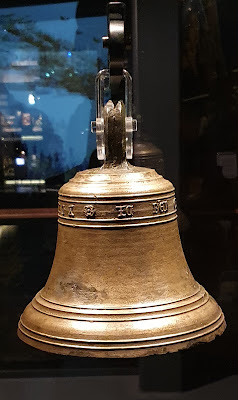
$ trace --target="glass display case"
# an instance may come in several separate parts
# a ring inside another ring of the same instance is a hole
[[[93,385],[100,377],[105,387],[111,387],[104,398],[124,387],[121,392],[125,398],[156,398],[149,392],[173,392],[171,400],[180,392],[192,399],[198,398],[200,392],[204,398],[211,398],[230,391],[232,399],[237,390],[237,303],[238,295],[237,250],[238,230],[237,226],[238,204],[237,134],[238,108],[237,97],[238,45],[238,5],[235,0],[171,0],[146,2],[142,0],[125,1],[127,9],[128,38],[127,67],[133,78],[133,115],[138,119],[138,131],[135,135],[133,164],[154,168],[174,183],[177,195],[179,228],[184,252],[193,275],[220,304],[226,316],[227,328],[223,336],[208,344],[204,344],[179,353],[131,359],[103,359],[68,357],[41,352],[26,345],[17,338],[16,330],[20,314],[48,277],[54,255],[57,231],[57,197],[59,188],[79,171],[101,165],[96,156],[96,137],[91,132],[91,121],[95,121],[95,76],[99,70],[107,67],[107,50],[103,47],[101,38],[107,33],[106,0],[76,2],[50,1],[23,2],[6,1],[0,8],[0,243],[1,330],[0,375],[9,400],[11,380],[17,379],[19,385],[29,385],[24,379],[31,378],[35,388],[45,387],[47,377],[58,379],[58,388],[72,386],[76,392],[81,386],[90,399],[93,395],[83,380],[86,376]],[[51,392],[42,389],[47,400]],[[73,377],[79,377],[78,385]]]
[[[35,197],[49,204],[45,199],[53,196],[51,192],[58,189],[60,185],[77,171],[88,167],[91,155],[95,148],[95,139],[90,130],[90,124],[95,115],[94,82],[97,71],[105,66],[107,61],[107,51],[103,50],[101,38],[106,29],[106,15],[98,16],[92,12],[84,17],[80,17],[80,8],[76,2],[65,2],[34,5],[25,5],[1,8],[1,83],[0,113],[1,145],[0,151],[1,157],[0,171],[1,201],[8,203],[11,197],[16,205],[16,199],[24,199],[21,209],[24,205],[25,193],[36,193]]]

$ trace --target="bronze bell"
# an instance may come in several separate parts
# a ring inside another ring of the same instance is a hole
[[[210,341],[225,330],[224,316],[220,308],[211,296],[194,279],[187,265],[180,242],[177,223],[175,194],[173,185],[153,170],[131,166],[125,159],[125,149],[115,162],[115,146],[111,150],[106,146],[107,160],[101,168],[80,172],[59,190],[59,221],[57,245],[53,266],[46,285],[26,308],[20,319],[18,334],[23,341],[42,350],[69,355],[103,357],[133,357],[170,352],[189,347],[195,343]],[[107,110],[106,125],[110,130],[107,139],[112,135],[117,138],[124,132],[122,115],[123,103],[118,103],[117,107]]]
[[[181,245],[177,222],[175,193],[173,185],[153,170],[130,165],[126,159],[132,157],[131,138],[136,125],[131,116],[130,106],[131,80],[129,74],[124,70],[123,72],[128,92],[126,96],[126,108],[121,100],[115,106],[111,100],[104,107],[98,95],[97,119],[94,128],[97,134],[98,156],[105,161],[102,167],[77,173],[74,177],[59,190],[58,237],[54,261],[47,283],[26,308],[20,319],[18,331],[19,337],[28,344],[41,350],[68,355],[100,357],[138,357],[177,351],[200,342],[208,342],[222,334],[225,328],[224,315],[215,300],[194,279],[187,265]],[[100,72],[97,79],[99,95],[109,71],[105,70]]]

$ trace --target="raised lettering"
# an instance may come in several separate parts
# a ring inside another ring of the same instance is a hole
[[[68,216],[72,218],[74,218],[74,216],[75,216],[73,212],[74,206],[75,205],[70,205],[69,208]]]
[[[157,200],[154,204],[153,202],[153,212],[154,214],[165,213],[168,211],[168,201],[166,200],[161,201]]]
[[[93,205],[86,205],[84,208],[84,213],[87,218],[91,218],[95,217],[96,211],[96,210]]]
[[[174,210],[177,211],[177,202],[175,197],[173,200],[173,202]]]
[[[64,216],[65,207],[66,206],[58,202],[58,212],[60,216]]]
[[[159,204],[159,208],[161,213],[166,213],[168,210],[168,201],[166,200],[164,201],[160,201]]]
[[[134,209],[133,211],[134,206],[132,205],[124,205],[120,206],[116,206],[116,210],[118,211],[118,218],[133,217]]]

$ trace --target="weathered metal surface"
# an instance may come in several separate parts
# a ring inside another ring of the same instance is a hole
[[[225,330],[224,315],[216,302],[194,279],[187,265],[181,245],[176,218],[176,203],[173,185],[153,170],[132,166],[125,161],[125,151],[119,151],[119,162],[109,151],[104,167],[77,173],[75,177],[62,187],[59,192],[59,224],[57,245],[52,270],[45,286],[27,307],[21,317],[19,324],[18,335],[26,343],[45,351],[78,356],[109,357],[137,357],[176,351],[190,346],[196,343],[210,341]],[[108,125],[112,131],[117,130],[118,146],[124,149],[124,137],[122,131],[121,142],[119,132],[121,125],[114,121],[118,114],[118,108],[114,113],[110,111],[110,118],[115,118]]]

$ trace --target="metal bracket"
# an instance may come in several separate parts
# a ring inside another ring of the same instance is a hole
[[[122,100],[124,101],[125,92],[125,88],[123,72],[125,65],[125,4],[121,2],[110,2],[107,7],[108,21],[108,36],[102,38],[104,47],[108,48],[108,61],[110,78],[111,98],[115,105],[118,101]]]
[[[97,155],[99,160],[106,160],[105,122],[104,120],[105,112],[105,108],[109,107],[105,103],[105,91],[108,86],[108,81],[110,82],[111,96],[110,98],[115,107],[122,101],[125,105],[125,111],[124,115],[125,121],[123,126],[125,126],[126,158],[131,160],[133,156],[133,132],[137,130],[137,120],[133,119],[132,114],[132,79],[129,73],[124,69],[125,61],[125,29],[124,25],[125,13],[125,7],[124,3],[118,2],[108,3],[108,36],[102,38],[104,46],[108,48],[109,69],[100,70],[96,78],[96,121],[92,121],[91,126],[91,130],[96,133],[97,147]]]

